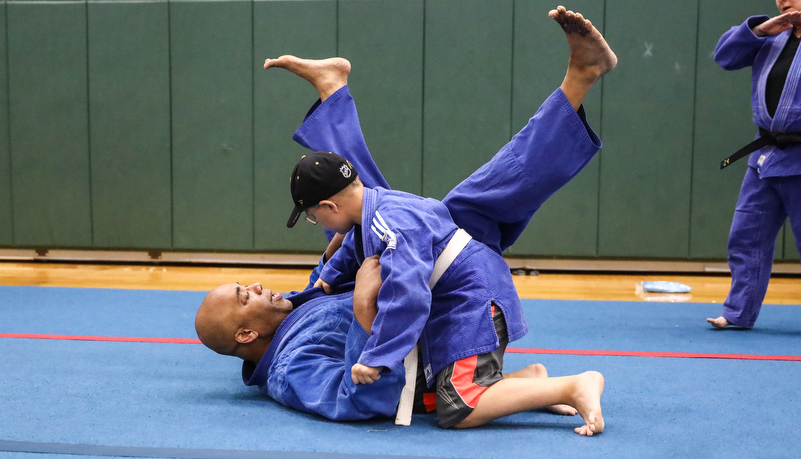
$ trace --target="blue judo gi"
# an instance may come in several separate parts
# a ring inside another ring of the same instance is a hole
[[[350,420],[382,415],[393,415],[404,383],[402,359],[421,339],[429,383],[441,368],[458,359],[491,351],[499,346],[489,310],[494,300],[505,313],[510,340],[521,338],[527,329],[508,267],[500,253],[517,239],[540,204],[578,173],[601,147],[600,141],[585,120],[583,109],[576,112],[559,89],[551,95],[529,122],[495,157],[449,193],[442,203],[390,190],[373,162],[362,134],[355,105],[346,86],[321,103],[315,103],[293,138],[308,149],[333,151],[351,160],[365,186],[364,222],[349,233],[337,255],[312,273],[310,285],[326,273],[339,283],[354,279],[355,267],[366,257],[380,252],[384,285],[379,293],[379,310],[370,337],[352,317],[352,297],[348,293],[320,298],[318,288],[286,296],[297,307],[278,328],[270,348],[257,366],[244,362],[242,379],[283,404],[303,411],[317,413],[335,420]],[[474,237],[431,291],[427,286],[434,260],[457,228],[447,213]],[[350,379],[350,367],[357,361],[366,365],[388,367],[376,383],[355,386]],[[410,235],[417,249],[398,254],[397,245],[408,243]],[[418,211],[409,210],[410,202]]]
[[[741,327],[752,328],[757,318],[768,286],[774,258],[775,242],[782,225],[789,215],[798,250],[801,251],[801,144],[792,144],[783,148],[766,146],[750,155],[732,223],[728,243],[728,261],[732,275],[731,288],[723,307],[723,316],[731,323]],[[714,60],[725,69],[730,71],[752,66],[752,107],[754,125],[767,131],[783,133],[801,131],[801,62],[797,53],[791,65],[774,117],[770,116],[765,97],[768,76],[793,30],[789,30],[775,36],[757,37],[751,29],[770,18],[766,16],[752,16],[740,25],[732,28],[721,37],[715,51]]]

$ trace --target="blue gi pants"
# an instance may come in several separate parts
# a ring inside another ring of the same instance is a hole
[[[767,290],[773,263],[776,238],[783,224],[789,215],[798,250],[801,251],[801,176],[774,177],[760,178],[756,170],[748,166],[742,185],[731,227],[728,243],[729,256],[728,261],[732,276],[731,288],[723,308],[723,317],[736,326],[750,328],[754,326]]]
[[[561,90],[557,89],[542,105],[526,126],[487,163],[454,188],[442,201],[448,208],[455,223],[476,239],[500,254],[517,240],[536,211],[549,197],[573,178],[601,148],[601,141],[587,123],[583,108],[576,112]],[[308,149],[335,152],[352,162],[365,186],[389,188],[369,152],[362,133],[354,101],[345,85],[322,103],[318,102],[309,110],[303,123],[293,135],[294,140]]]

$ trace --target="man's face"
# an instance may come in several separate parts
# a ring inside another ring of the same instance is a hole
[[[243,329],[252,330],[258,333],[260,337],[271,338],[278,326],[292,310],[292,303],[279,293],[264,289],[260,283],[243,286],[235,283],[222,285],[211,291],[201,305],[196,318],[196,328],[200,340],[214,351],[225,354],[231,354],[236,347],[236,334]]]
[[[786,13],[792,11],[801,11],[801,0],[776,0],[777,7],[781,13]]]

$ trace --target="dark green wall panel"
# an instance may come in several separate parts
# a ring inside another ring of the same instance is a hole
[[[620,60],[617,69],[605,78],[603,100],[603,131],[605,147],[601,160],[599,231],[599,255],[604,256],[674,257],[683,258],[688,257],[690,194],[691,181],[694,83],[695,77],[697,4],[696,0],[676,0],[669,2],[643,2],[639,0],[622,0],[606,3],[606,33]]]
[[[690,256],[694,258],[725,258],[727,254],[727,240],[730,226],[741,183],[747,166],[744,160],[724,170],[719,169],[720,161],[751,141],[756,136],[756,129],[751,120],[751,103],[750,99],[751,77],[750,68],[734,71],[725,71],[713,61],[714,49],[721,35],[730,28],[743,22],[748,16],[761,13],[773,14],[776,7],[768,2],[755,8],[754,4],[721,0],[701,0],[699,12],[697,88],[695,98],[695,122],[690,243]]]
[[[9,104],[15,245],[22,246],[88,247],[92,245],[88,137],[86,19],[86,3],[57,2],[53,3],[7,3],[9,82]]]
[[[785,224],[784,237],[784,241],[783,254],[782,259],[786,261],[798,261],[801,257],[797,248],[797,241],[792,232],[789,221]]]
[[[423,195],[441,199],[457,184],[489,159],[511,137],[511,83],[513,2],[509,0],[426,0],[425,23],[424,144]]]
[[[322,229],[303,224],[291,231],[284,226],[291,204],[287,185],[290,168],[305,151],[290,138],[318,94],[307,82],[283,70],[263,71],[263,59],[288,54],[312,58],[344,56],[354,64],[349,80],[370,149],[393,187],[439,198],[488,159],[518,130],[563,80],[568,52],[562,31],[546,15],[556,4],[540,0],[239,0],[69,1],[0,3],[0,246],[291,252],[317,252],[323,248]],[[750,71],[725,72],[713,62],[712,52],[720,34],[753,13],[775,14],[774,3],[718,0],[678,0],[671,2],[578,0],[567,7],[581,12],[602,30],[621,61],[617,69],[601,81],[585,100],[589,122],[604,141],[604,151],[539,210],[510,255],[538,257],[622,257],[676,259],[724,259],[728,232],[746,162],[719,172],[718,161],[754,137],[749,104]],[[799,260],[789,224],[776,241],[778,260]]]
[[[424,0],[392,1],[358,0],[340,0],[339,5],[339,54],[352,61],[353,69],[349,80],[350,90],[357,103],[365,138],[378,165],[392,187],[418,194],[422,193],[422,109]]]
[[[149,3],[89,3],[89,85],[94,243],[96,247],[142,248],[168,248],[172,247],[169,63],[168,3],[162,1]]]
[[[253,207],[252,89],[253,67],[251,1],[214,1],[192,2],[175,1],[170,4],[171,71],[173,158],[173,247],[180,249],[195,249],[248,250],[253,248]]]
[[[562,30],[547,14],[555,5],[547,0],[531,0],[515,2],[514,81],[513,88],[513,128],[517,130],[523,127],[539,106],[561,83],[566,71],[569,50]],[[597,254],[597,237],[599,158],[591,161],[580,174],[547,201],[535,215],[524,234],[509,251],[509,255],[563,256],[593,256]],[[604,2],[596,0],[585,0],[569,4],[571,8],[581,13],[603,32]],[[586,98],[584,104],[590,124],[600,136],[601,86],[600,82]]]
[[[8,80],[6,34],[6,2],[1,2],[0,7],[0,245],[9,246],[13,244],[13,217],[11,203],[11,177],[9,147],[8,114]]]
[[[255,151],[254,158],[255,184],[255,248],[266,251],[306,251],[319,253],[325,246],[322,228],[300,223],[290,230],[285,225],[293,206],[289,191],[289,179],[293,166],[306,150],[292,140],[292,134],[302,122],[307,111],[318,98],[318,93],[308,82],[282,69],[263,70],[264,59],[289,54],[307,58],[327,58],[336,55],[336,2],[332,0],[294,2],[258,1],[254,4],[254,55],[252,62],[255,83],[254,92]]]

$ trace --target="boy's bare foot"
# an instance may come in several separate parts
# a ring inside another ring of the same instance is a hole
[[[318,91],[322,102],[335,92],[347,84],[347,79],[352,66],[349,61],[343,58],[338,57],[320,60],[304,59],[289,55],[285,55],[275,59],[266,59],[264,65],[265,70],[273,67],[285,69],[309,81]]]
[[[561,87],[573,107],[577,110],[587,93],[594,83],[617,66],[618,59],[601,34],[594,26],[579,13],[566,10],[562,5],[549,12],[549,16],[561,26],[566,35],[570,51],[567,73]]]
[[[585,436],[590,436],[602,432],[605,426],[604,420],[602,414],[600,400],[604,387],[604,378],[601,373],[593,371],[589,371],[578,375],[579,380],[576,385],[574,397],[574,405],[584,420],[585,424],[574,429],[575,432]]]
[[[548,378],[547,368],[543,365],[538,363],[536,364],[529,365],[520,370],[508,374],[504,374],[505,378]],[[559,415],[572,416],[576,415],[579,412],[574,408],[568,405],[560,404],[545,407],[543,409]]]
[[[727,319],[722,316],[719,317],[714,319],[712,318],[707,318],[706,321],[711,324],[716,328],[721,329],[731,324]]]

